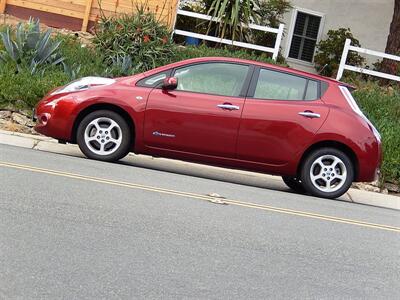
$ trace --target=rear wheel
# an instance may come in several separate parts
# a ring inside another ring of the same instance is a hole
[[[304,193],[305,191],[300,180],[296,177],[288,176],[282,176],[282,178],[285,184],[290,188],[296,192],[300,193]]]
[[[306,191],[312,195],[327,198],[337,198],[344,194],[349,189],[354,178],[354,167],[349,157],[343,152],[334,148],[321,148],[310,153],[303,163],[301,171],[301,181]]]
[[[128,154],[131,146],[131,134],[130,129],[125,119],[115,112],[106,110],[98,110],[87,115],[81,122],[78,127],[77,134],[77,142],[81,150],[88,158],[106,161],[116,161],[122,158]]]

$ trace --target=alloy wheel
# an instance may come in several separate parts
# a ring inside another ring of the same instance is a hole
[[[92,120],[86,127],[84,133],[84,138],[86,146],[94,153],[102,156],[109,155],[117,151],[121,144],[122,140],[122,131],[119,125],[115,121],[110,118],[106,117],[102,117]]]
[[[317,158],[312,164],[310,170],[310,178],[313,185],[320,191],[329,193],[334,192],[338,190],[345,184],[347,177],[347,170],[344,162],[338,157],[334,155],[324,155]]]

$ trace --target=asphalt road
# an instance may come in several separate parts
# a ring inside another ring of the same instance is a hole
[[[282,184],[272,183],[277,188],[269,189],[233,183],[228,179],[221,181],[196,176],[194,171],[188,175],[137,166],[132,157],[115,164],[9,146],[0,145],[0,299],[128,299],[137,298],[266,299],[343,298],[400,299],[400,215],[399,211],[317,198],[289,193]],[[214,204],[206,194],[217,193],[225,197],[224,204]]]

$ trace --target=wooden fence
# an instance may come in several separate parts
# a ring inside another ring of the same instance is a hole
[[[45,24],[55,27],[86,31],[93,26],[96,20],[100,15],[100,9],[106,16],[121,13],[128,13],[134,11],[136,5],[141,4],[146,4],[150,10],[156,13],[164,23],[171,27],[175,20],[178,0],[0,0],[0,13],[6,13],[23,19],[27,19],[31,16],[39,19]]]

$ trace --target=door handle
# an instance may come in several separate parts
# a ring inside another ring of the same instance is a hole
[[[230,104],[220,104],[216,106],[220,108],[222,109],[231,110],[239,110],[240,108],[239,106]]]
[[[309,111],[305,111],[303,112],[299,112],[298,114],[305,117],[312,118],[320,118],[320,114]]]

